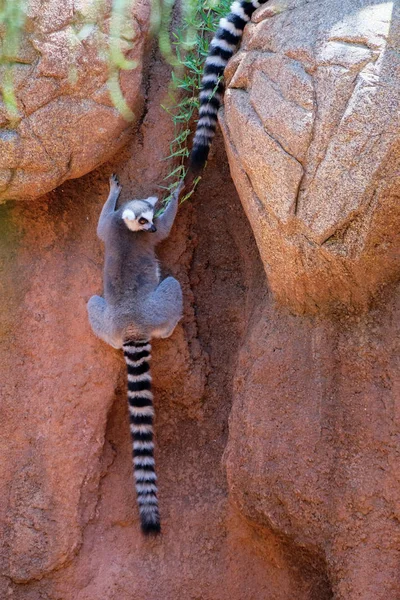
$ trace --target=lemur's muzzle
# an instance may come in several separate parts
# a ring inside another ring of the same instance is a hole
[[[157,229],[153,223],[150,228],[147,230],[150,232],[156,232],[157,230]]]

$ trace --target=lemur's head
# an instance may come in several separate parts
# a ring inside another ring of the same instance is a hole
[[[150,197],[144,200],[134,200],[130,201],[123,207],[122,218],[128,228],[132,231],[140,231],[155,232],[157,230],[153,223],[155,206],[157,202],[157,197]]]

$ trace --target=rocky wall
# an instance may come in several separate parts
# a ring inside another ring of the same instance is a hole
[[[151,56],[144,108],[136,137],[110,162],[79,180],[70,181],[36,201],[10,202],[0,207],[1,380],[0,493],[0,597],[22,600],[175,600],[180,596],[193,600],[394,600],[400,597],[399,530],[399,292],[395,268],[395,221],[387,226],[387,248],[381,251],[390,263],[379,286],[369,287],[361,303],[351,278],[335,279],[332,267],[330,287],[318,286],[318,305],[311,265],[322,256],[320,248],[292,263],[285,260],[289,229],[263,229],[271,214],[243,184],[249,180],[228,138],[229,164],[220,138],[213,149],[206,173],[193,199],[182,205],[171,237],[160,250],[164,273],[172,272],[181,282],[185,299],[184,319],[170,340],[155,341],[152,364],[155,389],[157,459],[163,532],[158,539],[144,539],[140,534],[133,484],[122,356],[93,336],[86,320],[86,299],[101,290],[103,249],[95,234],[97,218],[107,193],[108,174],[117,171],[124,187],[123,197],[155,193],[169,166],[163,161],[173,134],[170,120],[161,109],[170,73],[155,54]],[[292,3],[273,17],[260,11],[255,19],[289,35],[297,9],[315,11],[316,3]],[[253,179],[271,172],[268,153],[259,169],[251,173]],[[225,136],[233,110],[228,99],[222,120]],[[392,159],[380,165],[391,172],[381,183],[395,181]],[[353,263],[369,265],[361,243]],[[376,216],[362,225],[366,238]],[[228,171],[230,165],[244,210]],[[353,290],[344,296],[335,289]]]

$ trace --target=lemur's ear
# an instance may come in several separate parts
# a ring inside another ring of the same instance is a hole
[[[135,220],[136,218],[136,216],[132,209],[125,209],[122,214],[123,221],[124,220]]]
[[[150,197],[145,200],[154,207],[156,204],[158,200],[158,198],[156,197]]]

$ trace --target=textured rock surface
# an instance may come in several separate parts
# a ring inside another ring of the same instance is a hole
[[[6,579],[2,579],[1,598],[14,593],[8,582],[16,583],[15,595],[38,597],[42,592],[17,585],[41,579],[69,565],[83,545],[86,528],[96,516],[100,500],[99,491],[100,482],[117,455],[113,444],[106,440],[107,421],[115,398],[119,398],[121,413],[127,434],[124,371],[119,352],[114,352],[92,336],[87,322],[86,303],[92,293],[101,289],[103,251],[95,235],[99,211],[108,192],[108,176],[117,166],[108,164],[105,178],[96,173],[90,178],[63,187],[36,202],[8,203],[1,207],[1,282],[2,311],[0,328],[1,332],[2,414],[10,435],[1,438],[1,496],[6,501],[1,503],[1,569]],[[157,397],[162,398],[171,387],[175,392],[167,394],[169,403],[178,403],[183,411],[193,415],[199,412],[199,399],[204,388],[205,363],[197,340],[189,289],[186,292],[187,335],[180,329],[161,347],[153,369],[155,379],[160,381]],[[182,234],[169,251],[170,262],[180,266],[179,280],[188,288],[186,271],[192,250]],[[154,135],[158,140],[158,149],[165,152],[171,132],[163,137],[156,125],[161,109],[147,112],[146,128],[154,133],[146,138],[155,151]],[[132,478],[128,475],[123,523],[131,523],[130,532],[139,530],[133,512],[135,505]],[[130,463],[129,436],[121,432],[126,445],[126,468],[129,475]],[[168,72],[156,66],[153,71],[161,80],[168,81]],[[137,160],[131,167],[131,174],[141,167]],[[76,597],[74,589],[69,589],[71,599]],[[141,169],[142,186],[147,178]],[[129,182],[123,193],[129,196]],[[121,160],[128,166],[127,155]]]
[[[336,319],[294,316],[278,308],[267,291],[263,267],[219,149],[210,163],[208,173],[192,205],[183,206],[172,238],[162,250],[163,264],[178,276],[185,290],[185,320],[171,339],[154,344],[153,361],[156,404],[157,457],[164,531],[160,540],[143,540],[139,532],[133,487],[123,361],[119,354],[92,337],[86,319],[85,300],[101,286],[102,249],[95,237],[95,225],[107,188],[108,173],[117,169],[128,186],[143,186],[143,192],[154,193],[150,183],[135,181],[138,174],[153,176],[154,162],[145,167],[147,150],[163,137],[167,149],[169,129],[160,127],[160,113],[151,106],[143,124],[146,135],[141,155],[133,145],[115,162],[80,180],[67,183],[40,201],[1,206],[2,321],[1,332],[2,425],[0,486],[1,562],[0,597],[22,600],[95,600],[166,599],[219,600],[385,600],[399,597],[399,450],[398,387],[399,293],[391,288],[368,315]],[[159,83],[163,70],[153,69]]]
[[[309,580],[281,548],[277,537],[271,532],[250,526],[229,506],[226,479],[220,463],[226,442],[233,372],[240,341],[246,333],[247,317],[266,283],[250,229],[240,207],[223,154],[217,154],[218,166],[197,198],[196,211],[188,202],[182,209],[172,238],[162,250],[163,265],[179,277],[185,292],[185,320],[170,340],[154,343],[152,372],[155,381],[157,456],[164,535],[158,540],[144,540],[140,534],[134,493],[125,391],[125,370],[121,355],[94,339],[88,327],[85,306],[86,299],[101,287],[102,248],[95,237],[95,225],[107,188],[108,172],[118,170],[124,183],[152,192],[154,166],[152,160],[145,169],[148,146],[157,154],[161,139],[166,152],[171,134],[160,119],[158,95],[143,122],[144,146],[139,156],[133,144],[117,161],[78,181],[69,182],[35,203],[9,203],[2,207],[1,253],[5,304],[2,316],[1,378],[6,384],[2,389],[1,418],[6,435],[1,437],[1,562],[0,597],[22,600],[89,600],[176,599],[179,595],[189,599],[253,600],[273,596],[278,600],[308,600]],[[153,68],[156,89],[162,80],[162,69]]]
[[[300,0],[288,2],[277,0],[256,13],[255,22],[247,27],[241,52],[233,59],[227,69],[229,85],[225,98],[225,109],[221,117],[233,177],[255,234],[271,287],[278,298],[298,311],[317,311],[334,305],[365,306],[380,286],[394,280],[399,270],[398,233],[400,228],[399,187],[400,152],[399,148],[400,66],[398,50],[400,43],[399,25],[400,16],[398,3],[378,3],[368,0],[305,3]]]
[[[82,179],[68,182],[36,202],[12,202],[0,207],[0,362],[2,434],[0,440],[0,598],[19,600],[217,600],[396,600],[400,597],[399,524],[399,355],[400,312],[398,284],[385,287],[368,311],[357,312],[358,295],[347,312],[297,316],[278,304],[268,290],[265,271],[268,243],[265,208],[252,192],[253,205],[240,190],[265,264],[261,263],[254,238],[228,174],[227,160],[217,142],[205,176],[192,202],[182,205],[173,235],[160,252],[166,273],[171,270],[182,282],[185,298],[185,318],[171,339],[154,343],[152,368],[155,386],[157,457],[164,535],[154,541],[141,538],[132,482],[131,455],[125,393],[125,371],[121,355],[94,338],[87,323],[85,304],[92,293],[100,291],[103,250],[95,235],[98,214],[107,193],[108,175],[116,169],[124,185],[124,196],[155,193],[169,165],[163,160],[173,133],[171,121],[161,110],[169,74],[156,60],[150,65],[149,98],[137,137],[116,159]],[[314,274],[305,268],[315,256],[294,248],[305,287],[296,306],[309,306]],[[281,130],[292,153],[301,156],[309,125],[307,114],[297,122],[297,137]],[[307,76],[300,84],[296,68],[286,94],[310,85]],[[324,292],[326,301],[337,302],[336,279]],[[289,201],[294,179],[284,178],[282,188]],[[267,118],[283,127],[278,105]],[[287,252],[287,239],[282,233],[281,252]],[[260,224],[254,220],[255,207],[259,210]]]
[[[127,140],[132,124],[125,120],[112,103],[108,90],[110,71],[106,50],[116,39],[110,37],[110,12],[111,0],[102,3],[102,11],[97,0],[82,0],[52,1],[29,0],[27,4],[25,30],[17,55],[5,57],[13,67],[15,95],[17,99],[18,115],[16,119],[6,112],[4,104],[0,104],[0,200],[35,198],[59,185],[65,180],[82,176],[113,155]],[[144,0],[135,3],[123,28],[118,46],[125,57],[136,62],[136,68],[118,73],[121,90],[136,119],[140,116],[142,100],[141,85],[143,49],[149,27],[150,3]],[[0,70],[0,75],[4,74],[4,65]]]
[[[230,433],[226,456],[229,490],[241,513],[258,525],[262,524],[280,535],[289,552],[304,552],[317,575],[326,572],[337,600],[400,598],[399,559],[398,552],[400,537],[399,512],[400,482],[398,437],[400,432],[400,423],[398,410],[400,371],[400,291],[398,287],[387,291],[385,297],[366,315],[332,320],[296,317],[278,309],[267,299],[255,317],[241,352],[236,375],[234,401],[230,421]],[[329,586],[322,576],[320,589],[315,598],[330,598]]]

